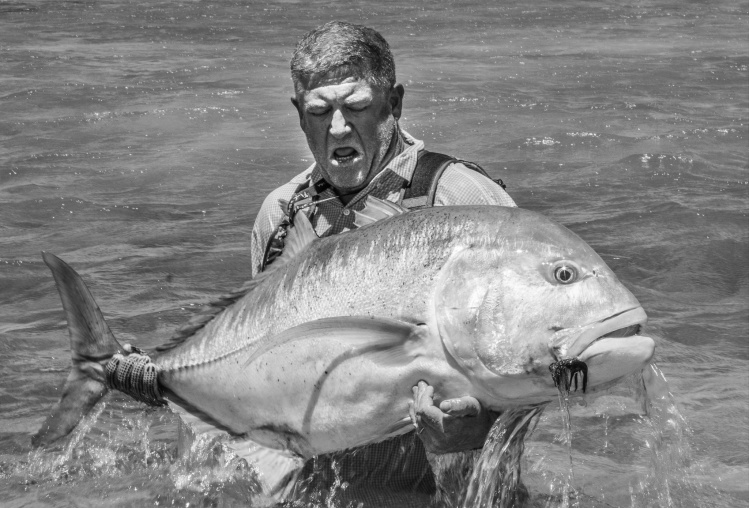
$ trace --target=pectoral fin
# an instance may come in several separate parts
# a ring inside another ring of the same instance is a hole
[[[310,221],[304,212],[296,213],[294,224],[289,230],[285,240],[285,245],[284,250],[280,258],[276,262],[280,261],[284,263],[288,260],[292,259],[307,248],[312,243],[318,238]]]
[[[410,361],[417,350],[420,337],[427,332],[426,327],[386,318],[374,318],[366,316],[345,316],[339,317],[325,318],[308,322],[289,329],[260,343],[244,364],[248,365],[259,357],[272,349],[282,345],[298,341],[323,339],[336,343],[344,343],[351,346],[348,357],[366,354],[374,358],[374,361],[387,364],[400,364]]]
[[[390,217],[405,213],[407,210],[397,204],[391,202],[376,198],[370,195],[366,197],[364,209],[355,212],[355,218],[354,223],[358,228],[378,221]]]

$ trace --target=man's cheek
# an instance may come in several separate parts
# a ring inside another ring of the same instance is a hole
[[[318,118],[311,115],[306,115],[302,122],[302,127],[307,135],[308,139],[313,139],[326,131],[326,122],[324,118]]]

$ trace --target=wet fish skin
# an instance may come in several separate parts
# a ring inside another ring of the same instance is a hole
[[[317,319],[347,315],[385,317],[409,323],[426,323],[433,353],[444,344],[464,371],[487,380],[478,384],[486,390],[485,402],[501,404],[516,399],[553,397],[554,393],[547,366],[556,359],[554,349],[565,343],[565,332],[573,333],[623,310],[639,308],[639,303],[591,248],[571,232],[540,215],[525,210],[496,207],[439,207],[375,223],[354,232],[321,239],[290,263],[274,273],[229,312],[219,316],[191,340],[195,348],[159,358],[160,365],[168,370],[202,361],[190,355],[199,350],[202,359],[219,356],[247,345],[240,337],[254,337],[253,342],[267,340],[289,328]],[[561,260],[578,267],[580,281],[569,285],[554,284],[551,273]],[[510,381],[503,392],[497,392],[498,375]],[[525,384],[540,385],[540,393]]]
[[[653,339],[639,336],[599,340],[613,326],[620,328],[644,322],[645,315],[635,298],[591,248],[570,231],[539,214],[519,208],[483,207],[437,207],[392,217],[343,234],[305,242],[255,281],[255,288],[178,345],[153,355],[165,397],[211,425],[268,447],[284,450],[303,458],[374,442],[413,430],[407,415],[412,387],[423,379],[434,387],[437,401],[471,394],[492,410],[550,401],[557,395],[547,366],[572,351],[582,355],[595,342],[595,354],[590,357],[590,388],[642,368],[653,357]],[[95,381],[108,355],[122,347],[104,339],[104,354],[81,344],[90,342],[90,337],[77,337],[70,329],[74,352],[84,348],[81,361]],[[64,296],[69,279],[55,275],[72,328],[105,329],[103,316],[91,326],[78,326],[74,323],[90,318],[92,301],[83,298],[85,311],[74,310],[80,290]],[[58,414],[36,440],[42,444],[65,430],[53,428]],[[575,272],[574,280],[565,284],[554,277],[560,266]],[[45,255],[54,273],[65,270]]]

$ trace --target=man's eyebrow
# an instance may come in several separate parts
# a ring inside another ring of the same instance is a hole
[[[368,90],[360,90],[354,92],[350,95],[344,97],[340,100],[344,105],[349,106],[363,104],[368,104],[373,100],[374,96],[372,92]],[[307,97],[304,105],[305,109],[323,109],[329,107],[331,102],[330,98],[314,97]]]
[[[344,99],[344,104],[348,105],[352,105],[362,103],[367,103],[372,102],[373,96],[370,92],[366,91],[361,91],[363,92],[358,92],[353,94],[349,96]]]
[[[313,99],[311,100],[305,101],[305,105],[304,103],[305,108],[324,108],[328,107],[328,103],[326,101],[322,100],[317,100]]]

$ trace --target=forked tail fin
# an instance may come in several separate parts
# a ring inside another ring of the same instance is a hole
[[[60,295],[67,320],[71,346],[72,362],[72,369],[64,385],[62,397],[40,429],[32,438],[32,445],[37,446],[45,446],[69,434],[83,418],[107,392],[105,381],[104,365],[115,354],[123,351],[108,326],[99,308],[82,279],[71,267],[55,255],[45,252],[41,255],[52,272]]]

